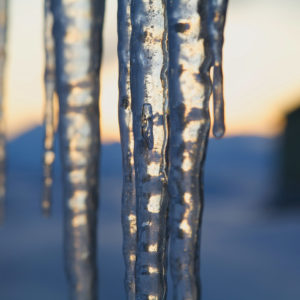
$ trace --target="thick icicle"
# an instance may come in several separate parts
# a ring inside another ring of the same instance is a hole
[[[128,300],[135,300],[135,271],[137,234],[136,219],[136,204],[135,181],[134,158],[134,144],[132,116],[131,101],[130,78],[130,45],[131,29],[130,8],[131,0],[118,0],[118,46],[119,68],[119,121],[123,163],[123,180],[122,203],[123,246],[123,252],[126,269],[125,282],[126,295]]]
[[[44,156],[43,158],[44,178],[42,205],[42,210],[45,215],[49,215],[51,210],[51,199],[53,180],[52,170],[55,157],[54,146],[54,101],[53,101],[55,89],[55,57],[54,40],[52,32],[53,30],[54,19],[51,7],[51,0],[45,0],[44,15],[44,32],[45,62],[45,72],[44,76],[45,94],[44,128]]]
[[[138,239],[136,269],[136,299],[140,300],[144,299],[159,300],[166,298],[166,222],[168,201],[167,200],[167,178],[166,174],[167,166],[166,150],[168,137],[167,126],[167,51],[166,44],[167,38],[165,8],[165,3],[161,0],[131,0],[131,9],[132,33],[130,52],[131,58],[131,83],[134,138],[134,158],[136,174],[137,216]]]
[[[208,15],[208,30],[210,45],[213,57],[213,88],[214,110],[214,118],[213,133],[216,138],[221,138],[225,133],[224,110],[223,81],[222,60],[222,54],[224,39],[224,29],[226,17],[226,13],[228,4],[228,0],[209,0]]]
[[[99,128],[99,73],[102,48],[102,29],[104,10],[104,0],[54,0],[54,6],[55,23],[54,27],[56,64],[56,87],[59,98],[60,110],[59,130],[61,155],[63,164],[64,198],[65,212],[65,235],[64,239],[65,247],[66,270],[70,287],[70,299],[79,300],[97,300],[97,281],[96,238],[98,195],[98,174],[100,139]]]
[[[170,111],[170,158],[169,181],[170,211],[170,253],[171,269],[174,291],[174,300],[199,300],[201,296],[201,290],[199,268],[200,229],[203,206],[202,172],[210,127],[209,100],[211,93],[211,82],[209,74],[211,59],[208,47],[207,32],[205,24],[206,17],[205,8],[207,4],[207,0],[168,0],[168,7],[170,66],[169,75]]]
[[[4,114],[4,77],[6,54],[7,27],[8,5],[8,0],[0,0],[0,223],[2,223],[4,219],[5,209],[5,165],[6,153],[5,149],[6,143],[5,135]]]

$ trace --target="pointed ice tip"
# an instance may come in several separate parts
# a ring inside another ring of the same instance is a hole
[[[221,126],[219,125],[216,126],[216,124],[214,124],[213,130],[213,134],[216,139],[220,139],[224,136],[225,132],[225,127],[223,123]]]

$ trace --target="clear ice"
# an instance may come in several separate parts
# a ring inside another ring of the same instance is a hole
[[[123,251],[126,268],[125,283],[127,299],[165,300],[167,293],[167,251],[170,234],[170,262],[175,300],[196,300],[201,298],[200,265],[200,235],[203,207],[203,170],[210,126],[209,101],[212,91],[214,96],[214,135],[219,138],[225,133],[224,113],[222,59],[223,36],[228,0],[118,0],[119,68],[119,117],[123,163],[122,221],[123,227]],[[65,218],[65,246],[66,268],[69,281],[71,299],[82,300],[97,300],[97,278],[96,237],[98,194],[98,172],[100,143],[99,124],[99,73],[101,62],[104,0],[49,0],[46,4],[45,30],[46,62],[45,82],[46,94],[45,184],[52,182],[51,167],[54,158],[53,147],[54,128],[53,123],[53,93],[57,91],[60,107],[59,128],[61,153],[63,164]],[[49,191],[46,211],[51,206]],[[52,24],[55,44],[54,48],[51,32]],[[213,66],[213,84],[210,77],[210,71]]]
[[[207,8],[208,20],[208,33],[211,50],[212,54],[213,64],[213,88],[214,118],[213,133],[216,138],[221,138],[225,133],[224,110],[223,80],[222,59],[222,55],[224,39],[224,28],[226,19],[226,15],[228,3],[228,0],[211,0]]]
[[[119,120],[123,165],[123,180],[122,203],[123,248],[123,253],[126,270],[125,277],[125,287],[127,300],[135,300],[135,267],[136,257],[137,237],[136,214],[136,200],[135,179],[134,156],[134,145],[132,107],[130,84],[130,49],[131,27],[131,21],[130,10],[131,0],[118,0],[118,47],[119,69]]]
[[[52,7],[54,14],[54,26],[56,69],[56,88],[59,99],[59,137],[63,169],[64,197],[64,231],[65,267],[69,283],[70,299],[77,300],[97,300],[97,278],[96,239],[98,196],[100,135],[99,130],[99,75],[102,47],[102,32],[104,12],[104,0],[52,0]]]
[[[45,58],[45,71],[44,75],[45,97],[44,120],[44,145],[43,170],[44,174],[43,179],[43,187],[42,210],[46,216],[50,214],[51,208],[51,201],[53,180],[53,176],[52,172],[54,159],[55,159],[54,144],[55,129],[54,120],[54,104],[55,82],[55,50],[54,46],[53,29],[54,19],[51,7],[51,0],[45,0],[44,5],[44,36]]]
[[[222,0],[119,0],[119,47],[119,116],[121,139],[123,154],[123,229],[124,235],[123,246],[126,269],[126,286],[128,299],[166,299],[166,267],[168,238],[170,234],[170,262],[175,300],[196,300],[201,298],[200,264],[200,237],[203,208],[203,171],[210,127],[209,102],[212,91],[214,96],[214,135],[218,138],[222,137],[225,131],[224,118],[222,59],[223,35],[228,1]],[[210,70],[213,66],[213,84]]]
[[[165,1],[159,0],[131,0],[131,12],[132,32],[130,46],[130,81],[132,101],[134,141],[134,158],[136,182],[137,220],[137,248],[135,273],[136,283],[136,299],[140,300],[145,299],[158,300],[166,298],[166,267],[167,229],[166,225],[168,204],[167,191],[167,146],[168,134],[166,105],[168,101],[167,90],[167,29]]]
[[[200,230],[203,205],[203,167],[210,126],[209,105],[209,100],[212,88],[209,73],[211,64],[210,59],[210,50],[208,46],[206,27],[206,16],[204,12],[207,2],[195,0],[183,0],[173,1],[169,0],[168,5],[169,41],[170,68],[169,73],[170,116],[170,158],[169,181],[170,211],[170,263],[173,282],[173,289],[174,299],[179,300],[187,299],[192,300],[200,299],[201,291],[199,268]]]

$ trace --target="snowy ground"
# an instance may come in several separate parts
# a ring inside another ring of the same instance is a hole
[[[253,137],[227,138],[221,141],[210,141],[206,168],[206,197],[202,241],[202,264],[203,300],[289,300],[300,299],[300,238],[300,226],[299,215],[295,214],[270,215],[266,209],[266,203],[269,202],[278,187],[273,180],[277,170],[276,159],[277,144],[275,140]],[[6,223],[0,228],[0,299],[7,300],[41,299],[46,300],[60,300],[67,299],[67,286],[63,271],[61,191],[58,174],[56,175],[54,212],[51,219],[44,219],[40,214],[38,203],[41,193],[41,129],[37,128],[11,142],[8,147],[8,188]],[[123,286],[123,276],[124,270],[121,249],[120,201],[121,187],[121,161],[119,144],[103,146],[103,152],[99,237],[100,299],[105,300],[124,299]],[[59,174],[59,165],[56,170]],[[171,289],[169,295],[171,300]]]

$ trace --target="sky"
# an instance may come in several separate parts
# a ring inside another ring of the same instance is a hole
[[[226,119],[227,135],[242,135],[247,134],[268,136],[277,134],[282,127],[282,121],[285,113],[300,104],[300,60],[298,56],[300,52],[300,0],[230,0],[225,31],[224,60],[224,77],[226,109]],[[8,60],[6,67],[6,125],[8,138],[10,139],[37,125],[42,123],[44,96],[42,77],[44,64],[43,35],[43,0],[11,0],[9,17]],[[103,142],[111,142],[119,140],[117,105],[118,99],[118,75],[116,18],[117,8],[117,0],[107,0],[104,30],[104,51],[101,75],[101,133]]]

